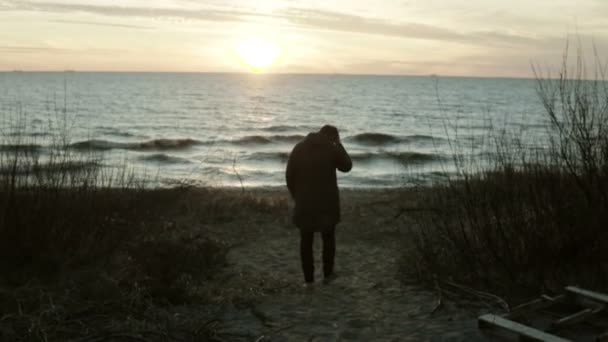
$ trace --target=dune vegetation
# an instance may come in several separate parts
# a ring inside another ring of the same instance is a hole
[[[165,309],[174,305],[202,303],[207,298],[200,289],[224,265],[228,246],[208,238],[203,229],[194,229],[192,222],[201,223],[226,219],[224,212],[237,204],[203,192],[198,193],[200,201],[195,211],[183,203],[190,191],[186,188],[164,189],[148,189],[144,180],[135,178],[126,166],[117,169],[105,167],[103,151],[75,152],[69,142],[69,132],[62,130],[43,146],[25,133],[20,106],[12,113],[2,113],[14,120],[3,135],[0,161],[0,340],[21,341],[73,340],[100,341],[119,339],[134,340],[210,340],[212,331],[199,316],[179,320]],[[179,216],[183,219],[177,223],[174,218]]]
[[[413,273],[431,284],[460,285],[491,292],[513,301],[528,295],[559,292],[565,285],[574,284],[595,289],[605,289],[608,281],[608,84],[604,77],[604,69],[597,55],[591,72],[587,69],[581,50],[572,64],[566,52],[560,73],[554,78],[535,69],[538,95],[549,122],[547,142],[542,147],[530,148],[521,135],[495,130],[490,133],[490,164],[486,166],[455,159],[458,173],[447,181],[420,192],[420,201],[426,209],[413,214],[418,224],[410,229],[415,247],[404,254],[404,273]],[[410,268],[413,259],[418,268]]]

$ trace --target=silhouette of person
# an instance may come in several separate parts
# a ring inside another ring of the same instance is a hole
[[[339,193],[337,184],[336,169],[343,172],[349,172],[352,167],[352,160],[342,145],[337,128],[326,124],[317,132],[310,133],[301,141],[295,145],[289,157],[286,170],[286,181],[288,189],[295,202],[293,222],[299,229],[301,234],[300,245],[301,263],[305,281],[305,286],[310,287],[314,282],[314,271],[313,250],[314,232],[320,232],[323,240],[323,265],[324,281],[329,282],[335,278],[334,269],[335,247],[335,226],[340,222],[340,214]]]

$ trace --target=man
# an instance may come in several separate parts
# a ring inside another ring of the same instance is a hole
[[[331,281],[335,276],[334,272],[335,242],[335,227],[340,220],[340,210],[336,171],[349,172],[352,167],[352,161],[341,143],[337,127],[326,125],[321,128],[319,132],[311,133],[294,147],[289,157],[286,172],[286,182],[290,193],[295,202],[293,222],[300,230],[301,235],[300,246],[301,261],[305,282],[305,286],[310,287],[314,282],[313,242],[315,232],[320,232],[323,240],[323,270],[325,283]]]

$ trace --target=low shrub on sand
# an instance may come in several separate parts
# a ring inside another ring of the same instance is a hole
[[[80,338],[87,341],[126,340],[211,340],[212,330],[195,312],[181,317],[166,310],[176,304],[205,302],[196,290],[224,266],[227,248],[224,244],[208,239],[200,228],[194,235],[187,224],[175,228],[167,218],[182,213],[182,198],[187,197],[190,189],[148,189],[125,168],[111,170],[103,165],[103,155],[72,150],[66,139],[55,139],[44,147],[24,140],[22,133],[5,134],[12,141],[3,141],[0,150],[0,340],[23,341],[69,340]],[[208,206],[209,212],[197,212],[198,217],[221,216],[211,210],[222,210],[221,205]]]
[[[537,77],[538,93],[550,120],[549,143],[544,149],[530,150],[519,140],[499,135],[494,139],[496,150],[492,158],[491,167],[473,172],[469,169],[461,168],[458,176],[442,184],[437,184],[425,191],[421,200],[430,209],[415,216],[419,225],[412,230],[415,244],[414,252],[406,255],[409,264],[413,258],[418,262],[418,273],[423,279],[464,284],[480,289],[487,289],[511,299],[523,294],[558,291],[566,284],[575,284],[592,288],[605,289],[608,282],[608,87],[601,68],[592,80],[586,77],[580,53],[575,74],[570,74],[566,58],[558,79]]]

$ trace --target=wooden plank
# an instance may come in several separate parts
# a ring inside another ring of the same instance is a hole
[[[544,295],[541,298],[528,302],[519,305],[513,308],[508,314],[504,315],[504,317],[509,318],[513,318],[527,312],[534,311],[546,308],[551,306],[559,302],[565,298],[564,294],[555,297],[551,297]]]
[[[551,327],[556,328],[571,324],[575,324],[576,323],[584,320],[595,313],[595,310],[593,310],[588,308],[583,310],[565,317],[554,322],[553,323]]]
[[[548,302],[543,298],[538,298],[540,299],[533,300],[529,302],[523,303],[512,308],[510,312],[508,313],[511,314],[520,311],[535,310],[540,307],[544,307]]]
[[[552,335],[537,329],[532,328],[516,322],[509,320],[497,315],[491,314],[486,314],[478,317],[478,323],[480,328],[498,328],[517,334],[521,338],[525,338],[529,340],[543,342],[569,342],[571,341],[558,336]]]
[[[549,296],[544,294],[543,296],[542,294],[542,298],[546,300],[547,301],[555,303],[560,302],[564,300],[566,296],[563,294],[553,297]]]
[[[583,289],[576,287],[572,286],[568,286],[567,288],[566,286],[566,292],[570,294],[575,296],[579,296],[596,302],[599,303],[608,305],[608,295]]]

